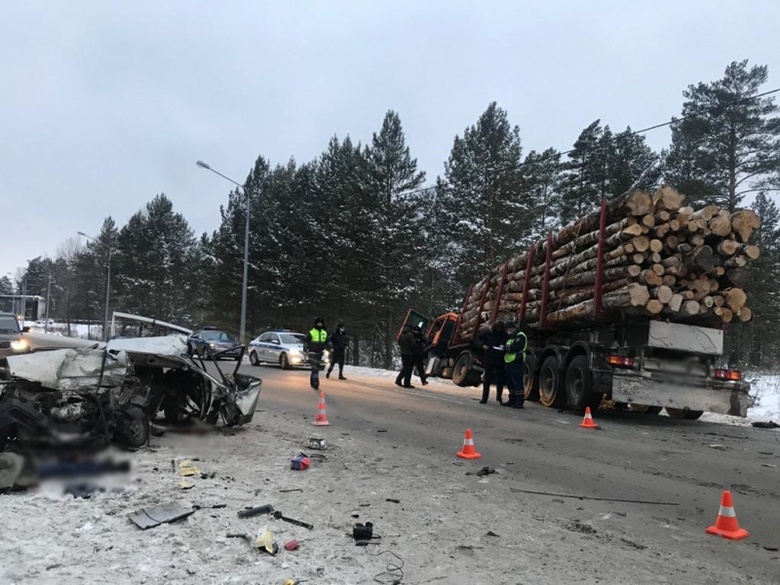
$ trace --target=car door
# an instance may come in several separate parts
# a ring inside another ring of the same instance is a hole
[[[196,331],[191,334],[189,339],[188,344],[191,349],[191,353],[197,353],[201,348],[200,341],[201,335],[201,331]]]
[[[270,336],[270,333],[265,333],[258,337],[257,345],[253,348],[257,355],[259,360],[265,362],[269,362],[270,360],[269,352],[268,348]]]
[[[268,346],[269,348],[269,361],[276,363],[278,363],[282,352],[281,341],[279,335],[275,333],[271,333]]]

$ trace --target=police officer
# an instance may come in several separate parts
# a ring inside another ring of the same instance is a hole
[[[325,326],[324,318],[315,319],[313,328],[308,332],[307,341],[307,353],[309,362],[311,369],[310,380],[310,384],[313,389],[319,390],[319,370],[322,363],[323,354],[328,345],[328,335]]]
[[[343,374],[343,370],[345,361],[346,350],[348,346],[348,338],[345,331],[343,322],[339,322],[335,331],[330,337],[330,342],[333,349],[331,362],[325,377],[329,378],[337,363],[339,367],[339,380],[346,380]]]
[[[527,335],[519,328],[515,322],[509,321],[504,325],[508,336],[505,346],[504,362],[509,383],[509,400],[502,405],[522,409],[524,402],[524,385],[523,381],[525,356],[527,348]]]

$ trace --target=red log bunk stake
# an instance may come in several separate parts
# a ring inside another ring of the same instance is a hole
[[[525,277],[523,286],[521,306],[518,321],[522,322],[525,318],[526,312],[526,307],[528,296],[528,285],[531,274],[532,267],[536,249],[536,245],[534,243],[529,250],[525,273]]]
[[[502,273],[500,280],[492,316],[492,320],[494,323],[497,317],[498,317],[500,304],[506,281],[508,276],[508,261],[503,264]]]
[[[604,271],[604,252],[607,211],[607,199],[603,197],[601,205],[598,246],[597,257],[597,263],[595,279],[594,302],[594,318],[599,319],[604,318],[605,314],[602,308],[602,291]]]
[[[464,298],[461,310],[456,320],[455,329],[455,334],[453,340],[453,344],[459,344],[461,339],[460,328],[462,321],[463,316],[467,309],[468,301],[471,296],[474,286],[474,284],[471,284],[468,289]]]
[[[547,317],[547,307],[549,291],[549,282],[551,262],[552,234],[550,231],[548,234],[546,246],[546,255],[544,275],[543,279],[542,298],[540,312],[540,320],[539,318],[540,329],[544,330],[548,328]]]
[[[485,285],[483,286],[483,290],[481,294],[475,326],[474,330],[475,336],[479,334],[479,327],[481,323],[482,319],[482,312],[486,298],[489,287],[490,280],[492,279],[492,272],[491,270],[485,278]]]

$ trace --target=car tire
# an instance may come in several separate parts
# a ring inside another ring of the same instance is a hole
[[[280,365],[283,370],[288,370],[292,369],[288,358],[286,353],[282,353],[280,357]]]
[[[255,351],[251,351],[249,355],[249,360],[251,365],[254,366],[259,366],[259,360],[256,352]]]
[[[148,416],[139,408],[132,408],[125,412],[114,433],[114,441],[123,446],[134,449],[142,447],[148,442],[150,430]]]

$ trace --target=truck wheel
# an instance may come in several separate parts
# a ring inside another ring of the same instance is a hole
[[[699,411],[680,408],[676,408],[666,407],[666,411],[669,417],[675,419],[698,420],[702,415],[704,411]]]
[[[472,378],[470,374],[473,362],[473,356],[469,351],[465,351],[460,354],[456,360],[452,375],[452,380],[458,387],[467,387],[472,385]]]
[[[639,404],[632,403],[628,406],[630,410],[636,412],[649,414],[656,415],[660,413],[663,407],[657,406],[651,406]]]
[[[592,377],[592,373],[586,355],[578,355],[572,359],[567,369],[565,384],[567,398],[570,407],[577,410],[583,410],[589,406],[593,408],[597,407],[600,402],[600,396],[594,396]]]
[[[536,358],[529,353],[524,361],[523,369],[524,373],[523,377],[524,383],[524,392],[525,400],[532,401],[539,401],[539,381],[536,375]]]
[[[544,406],[551,407],[557,407],[561,406],[566,398],[561,390],[559,361],[557,357],[553,355],[548,357],[543,361],[539,376],[539,385],[540,401]]]

